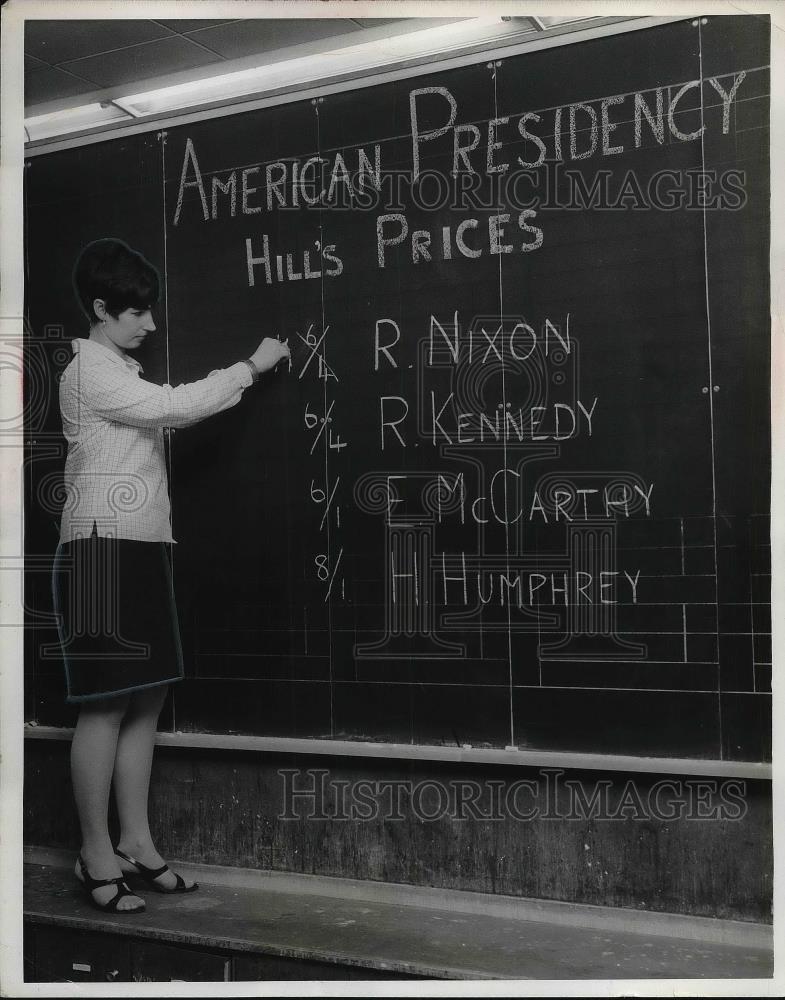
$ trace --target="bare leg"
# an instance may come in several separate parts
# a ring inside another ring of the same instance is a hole
[[[113,850],[108,830],[108,804],[117,743],[121,725],[129,700],[127,696],[119,696],[84,703],[81,707],[71,747],[71,776],[75,801],[82,834],[81,855],[91,876],[96,879],[115,878],[122,874]],[[102,905],[118,894],[116,886],[107,886],[94,890],[93,898]],[[118,903],[118,909],[135,909],[141,901],[135,895],[121,899]]]
[[[123,852],[135,858],[148,867],[157,868],[163,865],[164,861],[156,849],[149,826],[148,811],[149,788],[155,735],[159,716],[169,687],[162,685],[133,693],[118,736],[114,773],[114,788],[120,823],[121,836],[118,846]],[[162,887],[169,889],[176,887],[176,878],[172,872],[168,872],[157,880]],[[186,880],[186,885],[193,884]]]

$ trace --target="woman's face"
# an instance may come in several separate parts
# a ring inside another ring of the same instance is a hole
[[[123,350],[132,350],[137,348],[142,344],[146,337],[156,329],[150,309],[144,309],[128,308],[119,313],[116,319],[108,313],[104,313],[105,323],[102,327],[102,332],[117,346]]]

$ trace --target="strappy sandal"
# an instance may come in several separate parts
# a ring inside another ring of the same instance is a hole
[[[187,887],[181,875],[174,872],[176,883],[173,888],[167,888],[159,883],[157,879],[171,869],[166,864],[156,869],[149,868],[116,847],[115,852],[116,856],[135,867],[138,871],[125,874],[131,877],[139,877],[159,892],[164,894],[187,893],[196,891],[198,887],[197,883]]]
[[[145,902],[140,901],[140,905],[130,908],[120,910],[117,905],[122,898],[135,895],[130,889],[122,876],[109,879],[94,879],[90,874],[80,854],[78,860],[81,876],[77,875],[77,879],[89,895],[92,905],[101,911],[116,913],[136,913],[143,912],[146,908]],[[93,890],[114,884],[117,888],[116,894],[104,903],[99,902],[93,895]]]

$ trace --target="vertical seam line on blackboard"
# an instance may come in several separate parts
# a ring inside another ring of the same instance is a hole
[[[169,311],[168,306],[168,246],[166,200],[166,188],[165,148],[166,140],[165,132],[160,132],[159,137],[161,148],[162,194],[163,239],[164,295],[165,336],[166,382],[170,385]],[[172,482],[171,438],[166,453],[170,485]]]
[[[325,497],[330,497],[329,462],[329,430],[326,425],[328,405],[328,340],[324,335],[323,344],[324,372],[323,385],[323,412],[325,417],[324,450]],[[333,658],[332,615],[331,601],[328,595],[327,608],[329,690],[330,730],[330,737],[335,739],[334,712],[334,681]],[[320,298],[322,329],[322,336],[325,332],[326,322],[324,301],[325,279],[324,269],[322,266],[320,278]],[[317,153],[321,157],[321,139],[319,105],[314,103],[316,131]],[[327,538],[328,569],[336,569],[332,565],[331,534],[330,519],[328,515],[325,522]],[[320,200],[319,207],[319,228],[320,256],[324,252],[323,207]]]
[[[511,603],[508,600],[506,609],[507,617],[508,688],[509,700],[509,723],[510,731],[509,746],[515,747],[515,741],[512,653],[511,626]],[[505,478],[505,523],[504,527],[505,541],[505,563],[507,580],[510,578],[509,523],[507,508],[507,486]],[[503,326],[505,321],[504,314],[502,255],[498,254],[499,322]],[[497,77],[498,63],[492,63],[492,69],[494,112],[494,119],[498,118],[498,102]],[[506,419],[506,377],[504,355],[502,351],[502,389],[503,419]],[[505,434],[502,439],[504,468],[507,469],[507,443]],[[501,211],[502,207],[500,201],[497,209]]]
[[[164,299],[165,343],[166,373],[166,383],[170,384],[169,314],[168,303],[168,245],[167,232],[165,155],[166,135],[165,131],[160,131],[158,135],[161,149],[162,205],[163,233],[163,258],[164,280],[163,285]],[[172,471],[171,442],[170,436],[168,446],[165,450],[165,457],[167,466],[169,487],[171,491],[173,482]],[[176,696],[173,691],[171,700],[172,708],[172,731],[176,733]],[[175,565],[175,553],[173,545],[171,551],[171,571],[173,595],[174,601]],[[173,506],[170,499],[170,524],[173,517]]]
[[[753,602],[753,595],[752,591],[753,587],[752,561],[753,555],[753,540],[750,519],[747,526],[747,540],[748,550],[750,554],[750,568],[748,573],[750,624],[751,652],[752,676],[753,693],[757,693],[756,674],[755,631],[755,614]],[[718,660],[719,658],[719,648],[718,650]]]
[[[720,760],[724,759],[722,712],[722,671],[719,650],[719,599],[718,576],[717,527],[714,419],[714,408],[713,404],[714,384],[711,333],[711,320],[708,273],[708,252],[706,204],[704,199],[702,210],[706,318],[708,375],[708,392],[711,450],[712,495],[712,518],[716,615],[718,727]],[[697,25],[698,33],[699,82],[701,127],[700,135],[701,145],[701,167],[704,173],[706,169],[705,146],[705,121],[703,87],[702,38],[702,24],[700,18]]]
[[[682,603],[682,622],[683,644],[683,662],[688,663],[687,627],[686,616],[686,603]]]
[[[166,182],[165,157],[165,134],[160,132],[162,180],[162,205],[163,227],[163,252],[164,274],[164,298],[165,320],[166,327],[165,334],[166,379],[168,385],[170,381],[169,323],[168,296],[168,249],[166,203],[166,192],[165,188]]]

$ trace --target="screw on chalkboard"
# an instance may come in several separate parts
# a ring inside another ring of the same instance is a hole
[[[157,133],[157,138],[165,145],[167,141],[168,131],[162,131]]]
[[[706,25],[709,19],[705,18],[696,19],[691,22],[692,26]]]

